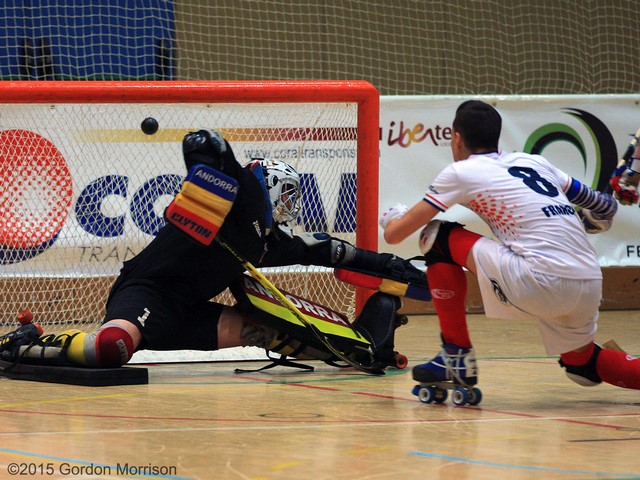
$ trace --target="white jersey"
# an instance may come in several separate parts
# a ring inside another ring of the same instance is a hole
[[[452,163],[438,175],[424,196],[424,200],[443,211],[456,204],[464,205],[481,217],[488,225],[497,239],[514,253],[524,258],[532,271],[571,279],[601,279],[602,275],[595,250],[588,240],[584,228],[573,207],[564,193],[571,183],[571,177],[551,164],[541,156],[522,153],[500,153],[471,155],[468,159]]]

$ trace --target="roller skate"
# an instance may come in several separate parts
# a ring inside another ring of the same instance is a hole
[[[21,346],[28,345],[37,340],[43,334],[43,330],[39,324],[33,322],[33,316],[28,310],[24,310],[18,314],[17,319],[21,326],[15,330],[4,335],[0,336],[0,359],[7,361],[14,361]]]
[[[453,390],[452,397],[452,403],[457,406],[470,405],[476,405],[480,403],[482,396],[481,390],[476,387],[478,370],[474,352],[472,348],[464,349],[451,344],[443,344],[441,353],[428,362],[414,367],[412,373],[413,377],[419,384],[413,387],[412,394],[417,396],[422,403],[443,403],[447,398],[449,390]]]
[[[354,330],[363,335],[371,344],[368,361],[381,368],[392,367],[403,370],[408,364],[408,358],[394,350],[395,329],[409,322],[405,315],[398,315],[397,311],[401,308],[401,301],[399,297],[381,292],[377,292],[368,299],[359,316],[353,323]],[[361,361],[367,361],[364,357]]]

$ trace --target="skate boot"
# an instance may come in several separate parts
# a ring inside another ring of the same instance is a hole
[[[43,333],[41,328],[38,324],[28,323],[11,332],[0,337],[0,359],[7,361],[12,361],[18,354],[20,347],[30,344],[38,339]]]
[[[443,403],[447,397],[447,390],[453,390],[452,401],[454,405],[461,406],[466,404],[473,405],[479,404],[482,398],[481,390],[473,386],[477,383],[478,368],[473,348],[465,349],[452,344],[443,344],[441,352],[429,362],[413,367],[413,379],[420,383],[415,386],[412,392],[424,403]]]
[[[39,324],[33,322],[33,316],[29,310],[23,310],[18,314],[17,319],[21,326],[15,330],[4,335],[0,336],[0,359],[7,361],[11,361],[15,357],[22,346],[30,344],[38,339],[43,334],[43,330]]]
[[[67,351],[74,336],[81,332],[77,330],[68,330],[58,334],[43,335],[28,343],[21,343],[10,350],[2,352],[2,359],[8,361],[31,364],[64,366],[71,365],[67,360]]]
[[[361,363],[370,362],[382,368],[390,366],[400,369],[406,368],[408,362],[406,356],[400,354],[394,350],[394,343],[395,331],[399,326],[407,323],[407,317],[403,315],[398,315],[397,311],[401,308],[401,301],[399,297],[381,292],[377,292],[368,299],[359,316],[353,323],[353,328],[371,343],[371,350],[368,355],[357,354]]]

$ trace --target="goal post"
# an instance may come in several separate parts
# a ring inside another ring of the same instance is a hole
[[[5,331],[15,328],[16,314],[27,307],[48,334],[70,327],[97,328],[101,320],[108,289],[123,263],[140,251],[164,224],[163,212],[186,175],[181,150],[181,139],[187,132],[203,128],[219,129],[228,140],[241,164],[253,157],[267,156],[291,163],[302,176],[303,204],[298,229],[305,231],[327,231],[362,248],[377,250],[379,131],[379,92],[366,81],[268,81],[0,81],[0,327]],[[368,293],[336,281],[331,272],[319,267],[299,266],[265,270],[280,287],[353,316],[361,307]],[[158,132],[147,136],[139,125],[147,116],[158,120]]]

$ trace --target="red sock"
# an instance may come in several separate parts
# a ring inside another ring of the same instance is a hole
[[[589,347],[585,350],[581,352],[569,352],[561,354],[561,358],[563,362],[569,365],[577,366],[581,366],[587,364],[591,358],[593,354],[595,348],[595,344],[591,343]]]
[[[436,263],[428,266],[427,273],[433,304],[438,315],[442,334],[444,342],[453,344],[461,348],[472,348],[466,320],[466,301],[467,285],[466,276],[461,266],[447,263]]]
[[[449,238],[449,247],[452,259],[459,265],[467,268],[467,259],[470,251],[473,246],[482,236],[478,234],[465,229],[461,227],[458,227],[451,230]]]
[[[598,374],[604,382],[620,387],[632,389],[640,389],[640,359],[634,357],[623,352],[603,349],[598,356],[596,366]]]

